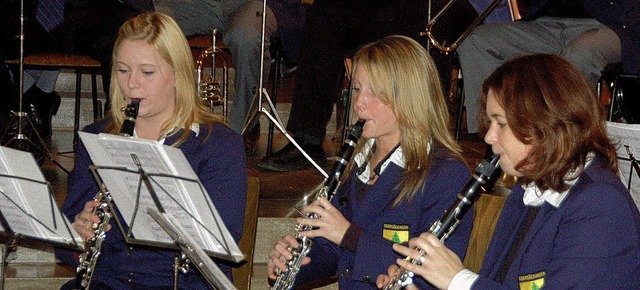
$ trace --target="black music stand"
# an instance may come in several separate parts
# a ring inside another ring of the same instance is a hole
[[[173,216],[165,213],[163,214],[152,208],[148,208],[147,212],[172,238],[176,244],[180,247],[182,251],[198,269],[209,283],[218,289],[233,290],[237,289],[233,284],[226,276],[208,256],[198,244],[187,232]],[[176,267],[180,267],[180,261],[176,257]],[[177,288],[177,278],[174,282],[174,287]]]
[[[193,240],[187,244],[192,248],[197,244],[205,255],[232,262],[241,262],[244,257],[224,224],[208,194],[181,151],[176,148],[159,144],[155,141],[131,138],[108,134],[93,134],[80,132],[80,137],[95,165],[89,167],[97,184],[103,184],[108,188],[111,198],[107,198],[109,209],[115,213],[113,217],[118,228],[127,244],[156,247],[172,250],[183,251],[187,256],[194,253],[185,251],[185,244],[182,239],[177,239],[158,222],[157,217],[171,216],[176,222],[171,223],[172,228],[181,228]],[[209,273],[216,273],[207,264],[199,263],[199,269],[205,276]],[[175,264],[173,270],[177,277],[178,269],[183,263]],[[206,259],[193,256],[191,261],[202,261]],[[151,210],[159,213],[155,217],[147,213]]]
[[[84,247],[83,239],[73,230],[69,221],[61,212],[52,195],[50,185],[45,179],[35,159],[30,153],[8,147],[0,146],[0,237],[18,240],[32,240],[81,251]],[[3,247],[2,256],[2,288],[4,288],[4,266],[6,251]]]

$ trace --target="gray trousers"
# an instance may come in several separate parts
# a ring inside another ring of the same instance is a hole
[[[234,84],[235,93],[232,97],[233,103],[229,117],[229,124],[236,132],[241,133],[249,108],[254,97],[253,90],[259,86],[260,77],[262,22],[261,16],[263,7],[263,1],[242,0],[232,1],[180,0],[155,0],[154,4],[156,11],[164,13],[173,17],[187,36],[196,35],[205,35],[210,34],[213,28],[217,28],[222,34],[223,43],[231,50],[233,65],[235,69]],[[266,16],[263,84],[265,88],[269,72],[270,59],[269,48],[269,41],[271,36],[277,28],[276,20],[271,10],[267,7]]]
[[[23,92],[27,93],[26,92],[34,85],[44,92],[47,93],[51,93],[54,89],[57,79],[59,72],[55,70],[24,70],[23,88]],[[18,80],[18,75],[13,79]]]
[[[565,58],[585,74],[595,87],[601,71],[608,63],[619,62],[621,58],[621,46],[618,36],[609,28],[594,19],[575,19],[548,17],[542,17],[530,22],[520,21],[482,25],[476,28],[459,46],[458,51],[463,72],[464,88],[468,133],[474,133],[479,131],[479,114],[485,114],[480,111],[480,98],[482,82],[498,67],[506,61],[521,55],[536,53],[550,53],[559,55]]]

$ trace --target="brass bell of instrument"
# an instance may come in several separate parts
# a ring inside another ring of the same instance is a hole
[[[226,119],[228,112],[227,102],[228,98],[228,83],[229,77],[227,59],[222,55],[228,53],[216,46],[216,39],[217,29],[213,29],[211,46],[203,51],[199,56],[196,62],[197,90],[198,94],[213,113],[215,106],[222,106],[222,114]],[[219,79],[216,75],[216,63],[218,56],[222,63],[222,75]],[[204,69],[207,65],[211,65],[211,69]]]

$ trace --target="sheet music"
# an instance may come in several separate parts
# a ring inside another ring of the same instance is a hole
[[[69,221],[60,211],[51,193],[50,188],[33,156],[28,152],[22,151],[7,147],[0,146],[0,210],[9,224],[13,234],[36,238],[56,243],[68,244],[74,248],[83,247],[83,241],[71,227]],[[8,230],[3,227],[3,231]]]
[[[231,255],[236,262],[242,260],[243,256],[226,227],[201,183],[181,151],[177,148],[163,145],[156,141],[126,137],[109,134],[93,134],[80,132],[80,136],[95,166],[120,167],[129,171],[98,168],[98,172],[110,193],[125,222],[130,228],[135,239],[173,244],[173,240],[146,212],[146,208],[157,208],[144,182],[140,185],[141,176],[132,154],[139,160],[139,164],[149,177],[151,183],[165,212],[170,213],[203,249],[223,255]]]
[[[617,152],[619,164],[619,173],[624,185],[628,187],[637,206],[640,208],[640,173],[637,166],[637,162],[635,168],[631,158],[638,160],[640,157],[640,125],[636,124],[625,124],[621,123],[607,122],[608,135],[617,146]]]

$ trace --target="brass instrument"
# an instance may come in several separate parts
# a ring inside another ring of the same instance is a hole
[[[330,200],[340,185],[340,179],[350,160],[358,140],[362,133],[362,129],[364,125],[364,121],[360,120],[350,128],[349,133],[343,144],[339,155],[331,174],[326,178],[322,187],[316,194],[314,198],[319,199],[323,197]],[[285,271],[279,272],[276,281],[271,289],[274,290],[292,289],[297,275],[304,259],[311,250],[312,243],[312,239],[308,237],[300,236],[296,234],[296,238],[300,244],[296,249],[290,249],[293,257],[288,263],[288,267]],[[312,227],[300,224],[297,224],[295,228],[297,234],[303,231],[311,230]],[[319,218],[319,214],[309,213],[305,217],[312,218]]]
[[[422,36],[427,36],[429,41],[432,45],[443,53],[447,54],[455,50],[466,37],[500,4],[503,0],[493,0],[489,6],[478,16],[456,40],[447,47],[445,42],[438,42],[432,34],[432,28],[436,23],[453,5],[458,0],[450,0],[428,23],[424,32],[420,32]],[[516,20],[520,18],[517,2],[516,0],[507,0],[511,14],[512,20]]]
[[[213,29],[211,47],[205,49],[199,56],[196,62],[197,88],[197,93],[209,107],[211,112],[213,112],[215,106],[222,106],[222,115],[226,118],[228,114],[227,102],[228,96],[228,65],[226,59],[223,57],[220,58],[222,62],[222,81],[218,80],[215,73],[216,65],[216,55],[224,53],[224,51],[216,46],[216,39],[217,29]],[[207,58],[210,58],[211,66],[211,70],[209,74],[206,74],[204,67],[207,62]]]
[[[482,161],[477,167],[475,173],[458,194],[453,204],[440,219],[433,223],[429,231],[443,242],[454,232],[461,219],[472,206],[482,192],[486,192],[488,187],[491,187],[501,172],[501,170],[497,170],[499,166],[499,155],[494,155]],[[399,268],[392,278],[392,283],[385,287],[384,290],[399,290],[413,283],[414,273],[404,268]],[[413,264],[420,265],[421,261],[413,259],[409,256],[404,259]],[[422,249],[417,250],[424,254]]]

